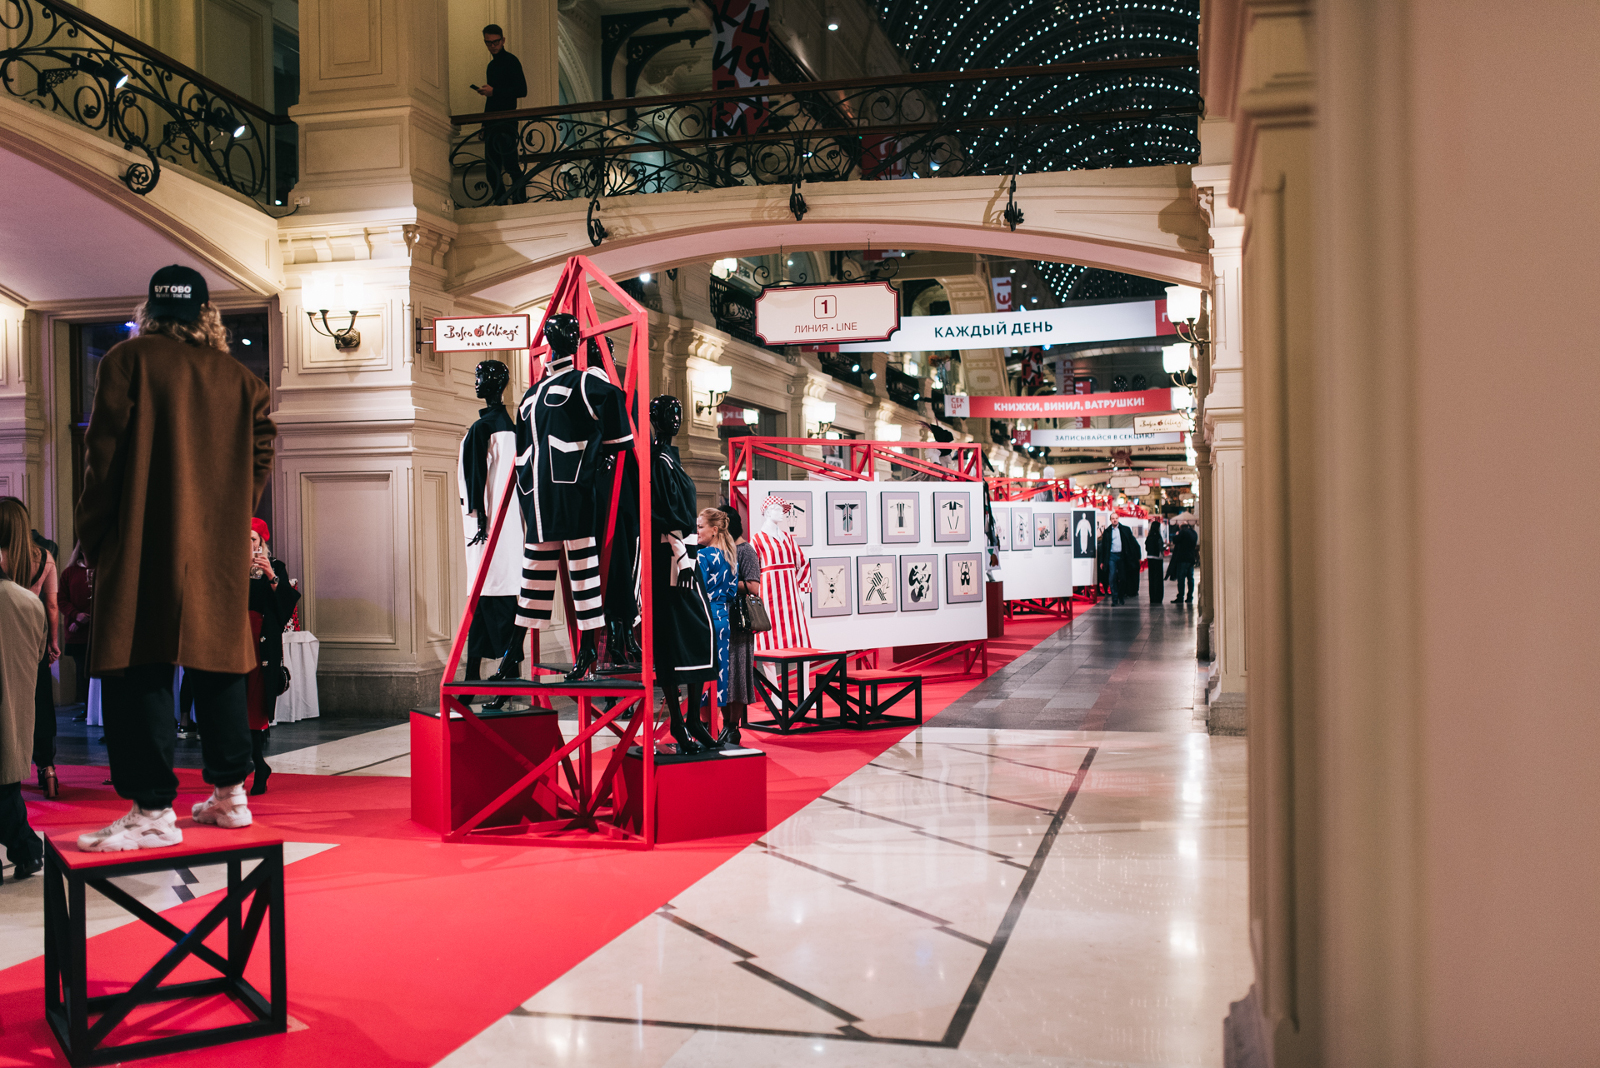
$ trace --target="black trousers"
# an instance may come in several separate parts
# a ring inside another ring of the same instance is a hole
[[[511,595],[480,596],[469,631],[465,655],[467,680],[479,679],[480,659],[505,659],[512,665],[522,661],[525,629],[516,624],[516,595]]]
[[[54,766],[55,760],[57,728],[49,659],[40,662],[37,675],[35,698],[35,717],[32,752],[32,761],[37,768]]]
[[[176,733],[171,664],[132,666],[123,675],[102,677],[102,712],[112,780],[117,794],[147,809],[169,808],[177,796],[178,780],[173,768]],[[204,781],[215,786],[229,786],[243,782],[254,771],[246,705],[246,676],[185,669],[184,675],[194,699],[194,713],[200,731]]]
[[[526,202],[526,191],[523,187],[524,178],[518,160],[518,131],[516,121],[485,122],[484,131],[486,174],[493,204],[522,203]]]
[[[1153,604],[1160,604],[1163,599],[1163,578],[1164,560],[1158,556],[1152,555],[1148,560],[1149,601]]]
[[[0,843],[7,851],[8,859],[14,864],[22,862],[30,866],[37,864],[43,857],[43,844],[30,826],[20,782],[0,785]]]

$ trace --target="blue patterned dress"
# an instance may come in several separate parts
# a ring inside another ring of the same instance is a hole
[[[710,602],[718,667],[717,685],[719,707],[726,707],[729,699],[730,632],[729,606],[737,594],[738,583],[730,563],[723,552],[708,545],[700,548],[696,555],[702,579]]]

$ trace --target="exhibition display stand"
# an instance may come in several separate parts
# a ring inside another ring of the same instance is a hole
[[[453,681],[461,664],[472,620],[509,511],[517,496],[510,471],[443,675],[438,716],[413,714],[413,818],[438,830],[444,840],[650,848],[656,839],[655,745],[658,733],[653,700],[655,681],[651,569],[653,553],[641,552],[639,590],[642,637],[638,672],[572,683],[562,677],[567,666],[534,665],[532,679]],[[651,440],[646,408],[650,380],[647,310],[584,256],[569,258],[528,351],[528,383],[540,382],[550,346],[544,338],[546,322],[556,313],[573,314],[581,325],[576,367],[589,367],[592,351],[610,382],[623,390],[638,475],[638,513],[647,531],[651,514]],[[464,703],[472,695],[504,695],[528,698],[538,711],[504,720]],[[548,706],[554,696],[576,700],[579,730],[573,739],[563,741]],[[572,648],[580,646],[570,577],[562,560],[560,582]],[[590,284],[598,285],[626,310],[620,317],[601,322],[590,293]],[[607,345],[585,342],[621,334],[629,357],[620,374]],[[641,750],[637,778],[631,790],[623,770],[626,752],[637,742]],[[600,534],[601,573],[605,575],[613,547],[613,529]],[[623,492],[623,464],[619,463],[609,490],[613,507]],[[607,731],[618,743],[605,748],[597,744]],[[630,794],[637,799],[637,816],[629,816]],[[424,762],[437,770],[423,774]]]

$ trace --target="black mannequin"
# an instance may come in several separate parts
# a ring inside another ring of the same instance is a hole
[[[650,420],[653,432],[652,508],[655,662],[655,672],[669,713],[669,728],[681,755],[722,748],[696,712],[686,720],[678,686],[688,684],[692,696],[708,679],[704,671],[681,667],[707,660],[712,664],[709,680],[715,680],[715,653],[709,629],[702,638],[709,649],[700,649],[700,612],[695,609],[705,600],[693,566],[678,571],[675,584],[671,576],[676,565],[672,546],[661,536],[691,532],[696,514],[694,483],[683,470],[672,440],[682,425],[682,404],[672,395],[660,395],[650,401]],[[704,607],[705,623],[709,625],[709,606]]]
[[[574,360],[579,344],[581,327],[577,317],[566,313],[558,313],[549,317],[544,326],[544,337],[551,349],[551,363],[556,363]]]
[[[492,407],[504,407],[503,394],[510,381],[509,371],[505,364],[497,360],[487,360],[479,363],[475,370],[475,395]],[[473,512],[478,521],[478,531],[469,544],[474,545],[483,544],[487,541],[489,518],[481,508]]]

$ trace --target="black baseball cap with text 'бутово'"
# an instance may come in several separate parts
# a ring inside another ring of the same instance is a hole
[[[191,324],[200,317],[202,307],[209,301],[208,287],[203,277],[194,269],[179,265],[170,265],[155,272],[150,281],[145,313],[152,318],[173,318]]]

